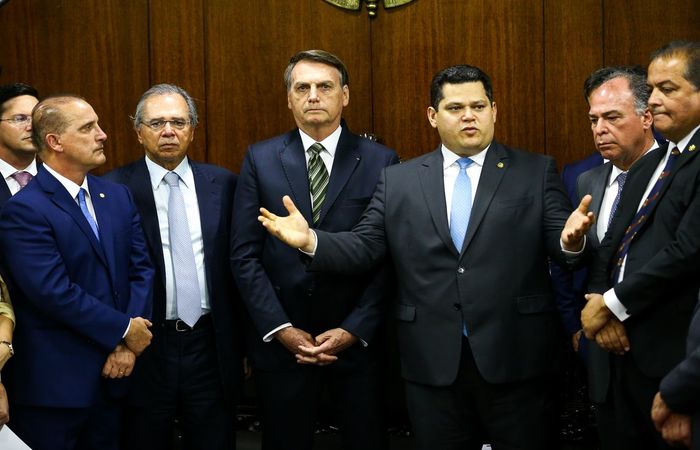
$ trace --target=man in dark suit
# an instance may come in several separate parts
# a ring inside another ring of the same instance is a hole
[[[13,195],[26,185],[37,172],[36,154],[37,150],[31,139],[32,127],[31,114],[34,107],[38,102],[38,93],[33,87],[20,83],[0,86],[0,172],[5,182],[0,184],[0,207]]]
[[[597,223],[587,234],[591,248],[598,248],[617,209],[628,172],[634,163],[646,153],[658,147],[652,132],[653,119],[648,106],[649,91],[646,85],[646,73],[643,68],[619,66],[599,69],[590,75],[584,84],[584,94],[589,105],[589,116],[594,142],[599,153],[608,162],[581,174],[577,181],[577,201],[588,193],[592,198],[590,209],[597,217]],[[622,326],[619,322],[614,322],[608,332],[597,334],[598,343],[588,346],[589,392],[591,400],[597,404],[596,412],[599,435],[604,449],[616,449],[616,429],[613,402],[609,392],[610,369],[608,352],[623,354],[629,345]],[[578,313],[585,303],[583,296],[586,291],[581,290],[580,305],[577,309]]]
[[[187,92],[175,85],[161,84],[152,87],[141,96],[134,117],[134,126],[138,139],[145,151],[145,157],[107,174],[107,178],[127,185],[133,194],[140,214],[151,258],[156,268],[153,309],[154,335],[153,344],[138,361],[128,399],[125,445],[128,449],[172,449],[174,419],[179,419],[186,449],[235,449],[235,409],[242,373],[238,333],[237,293],[229,265],[231,219],[236,176],[226,169],[192,161],[186,156],[198,121],[196,106]],[[180,210],[176,196],[179,190],[183,206]],[[189,319],[190,307],[194,307],[194,316]],[[179,242],[180,230],[184,235],[184,242]]]
[[[653,89],[650,105],[654,113],[664,117],[659,119],[659,126],[673,143],[693,151],[700,149],[700,42],[674,42],[654,53],[649,70],[649,82]],[[695,450],[700,449],[700,308],[696,305],[690,326],[687,341],[686,357],[661,380],[660,392],[655,395],[652,410],[652,418],[657,428],[668,442],[674,445],[683,445]],[[697,276],[697,262],[691,265],[692,276]]]
[[[82,99],[70,95],[45,99],[33,109],[33,139],[44,162],[33,181],[5,204],[0,215],[0,250],[4,256],[2,268],[11,293],[18,323],[14,339],[17,351],[3,374],[11,394],[12,428],[32,449],[119,448],[120,410],[116,397],[125,394],[125,381],[111,379],[129,377],[136,357],[150,343],[150,315],[153,273],[136,209],[129,191],[124,187],[87,174],[105,162],[104,143],[106,136],[98,124],[98,118],[91,106]]]
[[[394,307],[408,406],[419,449],[478,449],[488,440],[494,449],[515,448],[539,449],[556,447],[556,414],[549,377],[558,371],[559,318],[555,308],[547,262],[548,256],[565,265],[583,250],[585,233],[593,220],[586,210],[588,197],[566,221],[571,208],[551,157],[509,149],[493,140],[496,110],[489,77],[477,67],[463,65],[446,68],[433,77],[428,120],[439,132],[443,144],[435,151],[384,171],[372,199],[360,222],[349,232],[333,234],[318,230],[311,231],[288,196],[283,201],[291,216],[282,218],[262,208],[261,222],[272,233],[306,252],[315,252],[310,268],[346,272],[367,270],[389,254],[398,280],[399,298]]]
[[[318,418],[321,393],[327,387],[338,408],[346,449],[383,449],[387,446],[379,385],[379,357],[384,346],[377,332],[388,302],[385,269],[348,276],[308,273],[297,251],[282,244],[267,234],[257,221],[259,204],[265,204],[281,211],[281,196],[291,192],[305,217],[320,229],[331,231],[349,230],[358,222],[375,189],[381,169],[399,161],[394,151],[352,133],[341,119],[342,110],[349,102],[348,74],[345,66],[336,56],[322,50],[310,50],[294,54],[285,72],[288,103],[299,129],[253,145],[248,149],[241,173],[234,209],[235,246],[232,257],[232,267],[255,328],[250,335],[250,350],[262,413],[263,449],[312,449],[315,422]],[[324,345],[322,354],[304,357],[298,346],[310,348]]]
[[[696,303],[700,281],[697,276],[697,268],[700,263],[700,160],[696,157],[698,140],[697,128],[700,123],[700,93],[691,80],[698,61],[695,43],[696,66],[689,64],[692,45],[673,45],[655,54],[649,67],[648,84],[654,89],[648,101],[657,129],[670,140],[668,145],[648,154],[636,162],[628,176],[617,213],[599,250],[600,255],[591,269],[590,294],[586,295],[588,302],[582,313],[582,321],[587,337],[596,339],[613,326],[618,329],[613,336],[623,331],[629,339],[629,352],[611,357],[610,394],[615,420],[616,449],[644,449],[669,448],[654,429],[648,413],[662,377],[681,361],[692,310]]]

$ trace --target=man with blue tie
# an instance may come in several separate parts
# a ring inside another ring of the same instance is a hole
[[[169,84],[159,84],[148,89],[137,103],[133,125],[139,142],[144,148],[145,156],[106,175],[108,179],[125,184],[132,192],[141,217],[149,252],[156,268],[153,303],[153,342],[137,363],[127,400],[124,448],[150,450],[171,449],[177,419],[186,449],[227,450],[235,448],[235,408],[242,378],[238,297],[229,263],[231,223],[236,176],[224,168],[191,160],[188,155],[198,121],[197,109],[191,96],[181,87]]]
[[[3,379],[11,393],[12,429],[34,450],[91,448],[114,449],[119,448],[120,410],[118,398],[125,393],[126,381],[121,379],[130,375],[136,358],[150,343],[149,321],[153,273],[135,205],[127,188],[97,178],[87,173],[105,162],[104,147],[106,136],[98,124],[98,118],[92,107],[83,99],[73,95],[46,98],[33,109],[33,140],[44,162],[33,181],[7,202],[0,213],[0,250],[4,256],[2,270],[10,290],[19,327],[15,331],[14,343],[17,351],[4,372]]]
[[[506,147],[493,139],[497,112],[490,77],[477,67],[461,65],[446,68],[433,77],[428,120],[441,136],[442,144],[437,150],[402,164],[386,168],[362,219],[350,232],[332,233],[310,228],[288,196],[283,201],[290,216],[281,218],[262,207],[260,221],[272,233],[290,245],[313,255],[309,270],[355,272],[371,268],[386,255],[394,266],[399,294],[392,311],[396,320],[403,375],[406,381],[407,402],[418,449],[472,450],[489,441],[494,449],[556,449],[556,414],[551,379],[558,369],[557,348],[562,337],[548,270],[548,256],[567,266],[580,257],[585,245],[585,233],[594,220],[587,212],[588,196],[569,217],[571,208],[551,158]],[[315,356],[322,346],[304,352]]]

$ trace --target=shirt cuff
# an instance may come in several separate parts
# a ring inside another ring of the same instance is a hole
[[[624,321],[630,317],[625,306],[623,305],[617,297],[613,287],[603,294],[604,303],[608,308],[620,321]]]
[[[127,335],[129,331],[131,322],[131,318],[128,323],[127,327],[124,333],[123,334],[122,339],[124,339]]]
[[[314,230],[312,229],[310,229],[311,232],[314,236],[315,240],[315,244],[313,249],[312,252],[306,252],[300,249],[298,250],[300,251],[308,256],[313,257],[314,257],[317,249],[318,243],[318,239],[316,234]]]
[[[292,324],[288,322],[281,325],[272,330],[263,337],[263,341],[266,342],[270,342],[274,339],[274,334],[280,330],[285,328],[292,327]]]
[[[585,234],[583,237],[583,244],[580,251],[570,251],[565,249],[564,246],[563,242],[560,237],[560,244],[562,251],[566,256],[573,257],[577,256],[582,254],[586,247],[587,240],[587,236]]]

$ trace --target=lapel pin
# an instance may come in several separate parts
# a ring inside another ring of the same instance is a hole
[[[497,165],[498,168],[501,169],[504,167],[504,163],[502,162],[498,162]]]
[[[99,197],[101,198],[105,198],[105,194],[103,193],[99,193]]]
[[[693,151],[696,149],[696,145],[694,144],[693,144],[687,149],[692,152]]]

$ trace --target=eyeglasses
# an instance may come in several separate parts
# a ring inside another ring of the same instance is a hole
[[[13,125],[26,125],[32,122],[32,116],[30,115],[23,114],[19,114],[6,119],[0,119],[0,121],[6,121]]]
[[[155,131],[161,131],[168,123],[173,128],[179,130],[183,130],[186,126],[190,125],[190,122],[182,119],[164,120],[159,119],[157,120],[153,120],[149,122],[140,122]]]

